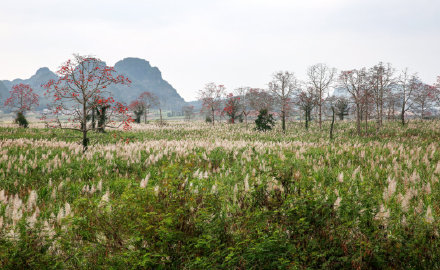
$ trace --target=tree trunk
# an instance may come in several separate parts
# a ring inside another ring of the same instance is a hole
[[[285,120],[285,112],[283,109],[282,114],[282,129],[284,133],[286,129]]]
[[[87,113],[86,100],[84,100],[83,105],[83,117],[81,125],[81,127],[83,135],[82,146],[83,144],[83,152],[86,152],[88,148],[87,128]]]
[[[87,130],[83,130],[83,138],[82,142],[83,148],[83,152],[86,152],[88,148],[88,144],[89,140],[87,137]]]
[[[98,122],[98,129],[97,127],[98,132],[105,132],[106,113],[107,108],[109,108],[109,106],[105,106],[100,109],[102,110],[97,110]]]
[[[368,103],[365,108],[365,133],[367,136],[368,132]]]
[[[96,126],[95,115],[95,109],[92,109],[92,130],[95,130]]]
[[[335,110],[333,106],[331,107],[332,111],[332,120],[330,130],[330,140],[333,140],[333,130],[335,119]]]
[[[306,109],[305,112],[305,127],[307,131],[309,127],[309,116],[308,116],[310,112],[308,112],[310,111]]]
[[[380,108],[379,101],[377,101],[376,104],[376,130],[378,133],[380,126]]]
[[[162,115],[161,108],[159,108],[160,114],[160,125],[163,125],[163,120]]]
[[[319,113],[318,111],[319,117],[319,128],[321,131],[322,125],[322,103],[320,100],[319,105]]]
[[[401,123],[403,127],[405,124],[405,112],[404,107],[402,107],[401,116]]]
[[[358,136],[360,136],[361,128],[361,118],[360,105],[358,104],[356,104],[356,127]]]
[[[308,111],[308,120],[310,126],[311,120],[311,115],[312,111],[311,107]]]
[[[395,120],[395,105],[393,100],[392,105],[392,120]]]
[[[145,108],[144,113],[144,123],[147,124],[147,120],[149,109],[150,108]]]
[[[212,109],[212,113],[211,111],[212,115],[212,124],[214,127],[214,120],[215,122],[214,116],[215,118],[215,111],[213,107]]]

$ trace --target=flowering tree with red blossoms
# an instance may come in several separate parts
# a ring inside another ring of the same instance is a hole
[[[229,93],[226,97],[225,106],[223,110],[223,112],[227,114],[229,117],[229,122],[233,124],[235,123],[235,119],[241,115],[242,111],[242,106],[240,97],[235,96],[231,93]]]
[[[37,94],[33,93],[33,89],[29,85],[23,84],[19,84],[13,86],[10,92],[10,97],[6,100],[4,105],[11,108],[14,111],[23,113],[30,110],[35,106],[39,105],[38,101],[39,97]]]
[[[62,65],[57,73],[59,77],[57,80],[51,80],[44,86],[47,90],[46,95],[53,98],[52,111],[55,117],[51,126],[56,127],[75,130],[82,132],[83,137],[82,141],[83,149],[87,151],[88,143],[87,133],[94,128],[88,122],[88,118],[94,111],[98,111],[98,128],[103,130],[104,127],[112,127],[116,128],[123,125],[125,129],[130,129],[130,124],[133,120],[129,114],[128,108],[123,104],[114,100],[107,88],[114,84],[131,84],[130,80],[122,75],[117,75],[114,68],[106,65],[99,59],[89,56],[74,55],[73,60],[69,60]],[[61,114],[69,117],[67,125],[59,120],[58,115]]]
[[[28,84],[19,84],[13,86],[10,92],[10,96],[5,102],[4,107],[10,107],[13,111],[17,113],[16,121],[22,126],[27,127],[27,122],[24,117],[24,113],[30,110],[34,107],[39,105],[38,101],[39,97]],[[25,125],[18,121],[21,117],[26,123]]]
[[[128,107],[134,114],[135,118],[135,120],[133,120],[137,123],[140,123],[141,119],[141,116],[144,114],[145,108],[144,104],[141,101],[137,100],[133,100]]]

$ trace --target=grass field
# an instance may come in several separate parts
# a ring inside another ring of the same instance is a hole
[[[219,124],[213,127],[201,122],[175,122],[163,127],[153,125],[135,125],[130,132],[110,131],[104,134],[90,133],[91,147],[83,154],[79,132],[43,128],[43,124],[32,124],[30,129],[21,129],[9,124],[0,125],[0,268],[120,269],[169,268],[202,269],[298,269],[313,268],[336,269],[344,268],[367,269],[440,269],[440,240],[439,236],[440,194],[439,182],[440,172],[440,121],[415,122],[403,128],[396,122],[387,122],[380,132],[376,133],[372,122],[369,136],[356,136],[354,122],[336,122],[334,141],[328,140],[328,123],[321,132],[315,125],[307,132],[301,123],[289,123],[286,135],[277,130],[264,133],[255,132],[252,126]]]

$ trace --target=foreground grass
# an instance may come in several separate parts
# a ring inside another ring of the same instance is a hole
[[[201,123],[175,123],[169,126],[139,125],[129,132],[111,131],[104,134],[91,133],[92,147],[83,155],[78,134],[70,131],[39,128],[22,129],[0,126],[0,268],[188,268],[192,269],[355,268],[439,268],[440,242],[438,234],[440,157],[439,148],[440,122],[414,122],[402,129],[397,123],[387,123],[381,132],[375,133],[372,125],[367,136],[356,137],[353,123],[337,123],[335,141],[328,141],[327,126],[321,131],[314,127],[306,132],[300,123],[290,123],[286,135],[278,131],[258,133],[242,125],[218,125],[214,127]]]

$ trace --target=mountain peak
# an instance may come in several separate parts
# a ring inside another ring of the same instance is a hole
[[[147,61],[147,60],[135,57],[128,57],[118,62],[123,62],[133,64],[145,64],[151,67],[149,61]]]
[[[39,75],[44,74],[52,73],[49,68],[45,67],[41,67],[43,68],[39,68],[36,73],[35,75]]]
[[[130,78],[130,76],[137,79],[154,78],[162,80],[162,75],[160,71],[157,67],[152,67],[148,61],[140,58],[129,57],[117,62],[115,65],[115,70],[123,72]]]

